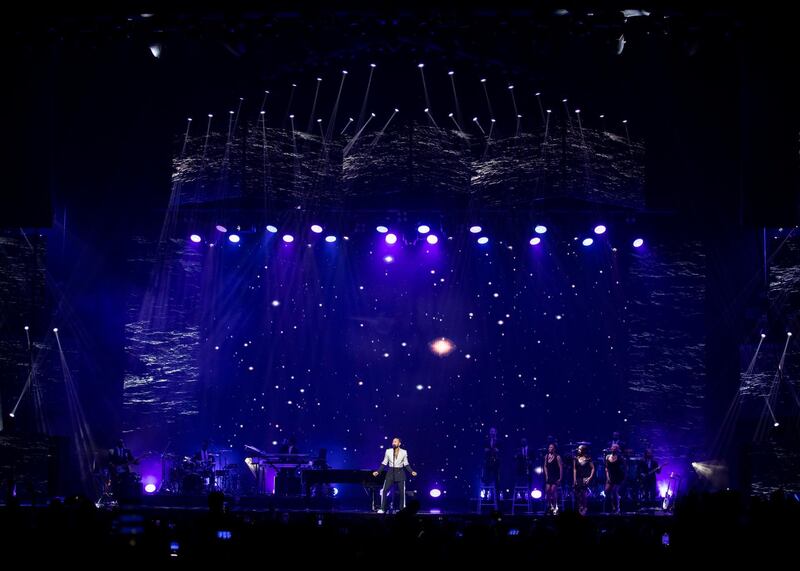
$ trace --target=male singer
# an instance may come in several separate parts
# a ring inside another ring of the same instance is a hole
[[[409,472],[414,478],[417,474],[411,467],[408,460],[408,455],[406,450],[401,448],[401,442],[399,438],[395,437],[392,441],[392,448],[386,450],[384,458],[379,469],[373,472],[373,476],[377,477],[380,471],[387,471],[384,484],[381,494],[381,507],[377,513],[384,513],[386,508],[386,501],[388,493],[392,485],[396,483],[402,498],[402,507],[404,508],[406,504],[405,483],[406,476],[405,471]]]

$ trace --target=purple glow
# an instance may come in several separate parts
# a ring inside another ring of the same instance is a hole
[[[156,485],[152,483],[150,483],[145,485],[144,490],[146,493],[151,494],[155,492],[156,490]]]
[[[195,243],[200,243],[202,239],[199,235],[195,234],[193,234],[190,236],[190,240]]]
[[[591,238],[586,238],[582,241],[582,245],[585,246],[591,246],[593,243],[593,239]]]
[[[533,238],[530,241],[530,245],[535,246],[541,243],[541,238],[539,238],[538,236]]]
[[[235,234],[230,234],[228,240],[229,238],[229,241],[235,244],[240,242],[240,238],[239,235]]]
[[[287,234],[282,237],[283,241],[287,243],[290,243],[294,241],[294,237],[291,235]]]
[[[332,235],[330,235],[325,237],[325,241],[329,243],[333,243],[336,242],[336,237]]]
[[[227,228],[224,226],[220,225],[216,225],[216,229],[219,231],[224,233],[227,232]]]
[[[393,256],[389,255],[388,255],[383,258],[383,260],[387,263],[392,263],[394,260]]]
[[[633,247],[635,248],[639,248],[643,246],[644,242],[644,240],[640,238],[638,238],[633,241]]]
[[[489,241],[488,237],[483,236],[483,237],[478,238],[477,243],[483,245],[488,243]]]
[[[319,225],[315,225],[317,224],[311,226],[311,231],[318,234],[323,232],[323,228]]]
[[[394,233],[390,233],[385,236],[385,242],[390,245],[394,245],[397,241],[397,237]]]
[[[273,225],[267,225],[265,229],[271,233],[277,233],[278,231],[277,227],[276,227]]]
[[[422,234],[426,234],[430,232],[430,227],[427,225],[419,225],[417,231]]]
[[[432,498],[437,498],[441,497],[442,493],[441,489],[436,488],[432,488],[429,493]]]
[[[475,226],[471,226],[469,230],[470,230],[471,233],[476,234],[480,233],[482,231],[482,227],[477,225],[473,225]]]
[[[607,230],[606,226],[601,224],[602,225],[597,225],[594,229],[595,234],[600,235],[604,234]]]
[[[384,234],[388,232],[388,228],[386,226],[382,226],[382,225],[376,227],[377,232]]]
[[[534,231],[538,234],[543,234],[547,232],[547,227],[543,225],[536,225],[534,229]]]
[[[535,489],[531,491],[531,497],[536,500],[541,499],[542,495],[542,493],[539,489]]]
[[[439,240],[437,236],[432,234],[431,234],[426,237],[426,241],[430,244],[433,245],[437,244]]]

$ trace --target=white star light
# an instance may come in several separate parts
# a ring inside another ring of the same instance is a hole
[[[435,354],[441,357],[447,356],[449,354],[455,349],[454,343],[450,340],[446,338],[442,337],[433,341],[429,344],[430,350]]]

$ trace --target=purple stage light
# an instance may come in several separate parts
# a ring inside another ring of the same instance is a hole
[[[271,233],[277,233],[278,231],[277,227],[276,227],[273,225],[267,225],[265,229]]]
[[[389,255],[388,255],[383,258],[383,260],[387,263],[392,263],[394,260],[393,256]]]
[[[541,238],[537,237],[535,237],[530,240],[530,244],[533,246],[535,246],[541,243]]]
[[[321,233],[323,232],[323,228],[319,225],[317,225],[315,224],[310,227],[311,231],[317,234]]]
[[[644,245],[644,240],[640,238],[638,238],[633,241],[633,247],[635,248],[639,248]]]
[[[437,498],[441,497],[442,493],[441,489],[436,488],[432,488],[429,493],[432,498]]]
[[[477,234],[481,232],[482,231],[482,227],[478,225],[474,225],[470,227],[470,233]]]
[[[599,224],[601,225],[597,225],[594,229],[594,233],[598,235],[601,235],[605,233],[607,229],[605,225]]]
[[[382,225],[376,227],[377,232],[384,234],[388,232],[388,227]]]
[[[292,235],[286,234],[282,237],[282,238],[284,242],[288,243],[292,243],[294,241],[294,237]]]
[[[591,238],[586,238],[582,241],[582,245],[587,247],[592,245],[593,243],[593,239]]]
[[[216,229],[220,232],[226,233],[227,232],[227,228],[224,226],[220,225],[216,225]]]
[[[155,493],[156,489],[156,485],[153,483],[149,483],[144,486],[144,491],[149,494]]]
[[[190,237],[190,240],[195,243],[199,243],[203,240],[202,239],[200,236],[196,234],[192,234]]]
[[[426,234],[430,232],[430,227],[427,225],[423,225],[425,224],[418,226],[418,232],[422,234]]]
[[[538,489],[533,489],[531,492],[531,497],[536,500],[541,499],[542,495],[542,492]]]
[[[543,234],[547,232],[547,227],[543,225],[536,225],[534,229],[534,231],[538,234]]]
[[[230,242],[234,243],[235,244],[240,242],[240,238],[239,235],[235,234],[231,234],[228,238]]]
[[[426,237],[426,239],[427,243],[433,245],[437,244],[439,240],[437,236],[432,234],[431,234]]]
[[[385,237],[385,241],[387,244],[392,245],[396,243],[397,241],[397,236],[393,233],[388,233]]]
[[[336,237],[332,235],[330,235],[325,237],[325,241],[329,243],[333,243],[336,242]]]
[[[483,245],[487,244],[489,241],[488,237],[483,236],[478,238],[477,243]]]

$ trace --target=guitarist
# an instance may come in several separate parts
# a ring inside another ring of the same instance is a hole
[[[653,457],[653,450],[649,448],[645,452],[644,457],[640,460],[638,468],[638,477],[643,495],[643,499],[647,504],[652,505],[655,503],[658,497],[657,482],[657,475],[663,466]]]

